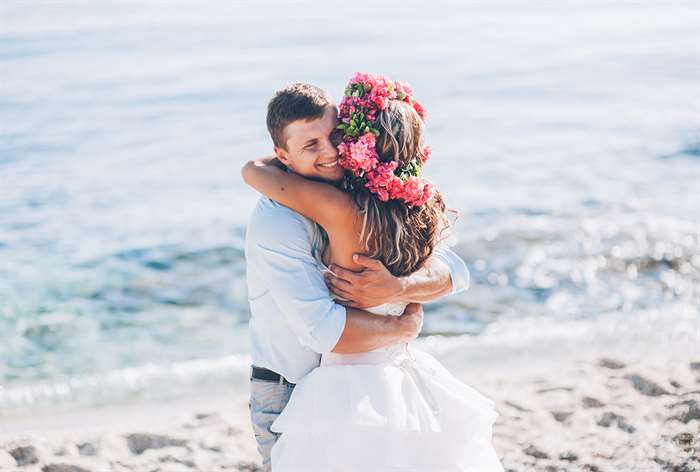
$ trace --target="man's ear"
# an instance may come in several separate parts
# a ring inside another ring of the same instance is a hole
[[[274,150],[275,154],[280,161],[281,162],[285,165],[289,167],[290,162],[289,159],[287,152],[283,148],[276,146],[275,145]]]

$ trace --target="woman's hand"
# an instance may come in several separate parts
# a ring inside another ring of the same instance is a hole
[[[257,167],[273,166],[278,168],[282,170],[287,170],[286,166],[281,162],[277,156],[272,155],[257,159],[249,162],[248,164]]]

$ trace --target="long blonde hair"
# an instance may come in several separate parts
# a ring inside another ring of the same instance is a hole
[[[432,197],[426,204],[416,207],[411,207],[401,200],[382,201],[363,187],[358,187],[351,190],[362,217],[362,228],[360,238],[368,256],[382,261],[389,271],[396,276],[407,275],[419,269],[431,255],[441,237],[442,231],[450,225],[445,215],[446,207],[440,192],[435,189]],[[377,138],[377,149],[380,162],[397,161],[400,167],[419,157],[423,142],[423,121],[413,107],[404,102],[395,100],[378,116],[380,132]]]

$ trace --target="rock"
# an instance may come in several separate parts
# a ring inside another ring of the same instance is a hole
[[[597,422],[597,426],[608,427],[615,423],[619,429],[628,433],[634,433],[636,430],[636,428],[627,422],[626,418],[624,416],[616,414],[612,412],[605,412],[602,416]]]
[[[4,450],[0,450],[0,470],[13,468],[17,468],[17,463],[14,457]]]
[[[569,392],[574,390],[574,387],[570,386],[561,386],[557,387],[549,387],[541,389],[536,390],[536,393],[547,393],[557,391],[562,391]]]
[[[597,466],[593,464],[584,464],[583,469],[584,471],[593,472],[602,472],[600,468]]]
[[[184,428],[189,429],[194,429],[223,422],[223,418],[217,413],[197,413],[193,415],[193,419],[183,425]]]
[[[179,459],[172,456],[167,456],[159,459],[160,463],[173,463],[180,464],[185,467],[190,468],[195,468],[196,466],[195,462],[191,460],[185,459]]]
[[[692,464],[689,462],[694,460],[691,457],[690,461],[685,461],[678,463],[669,461],[659,457],[654,457],[652,460],[661,466],[664,472],[697,472],[698,469]]]
[[[566,469],[560,467],[555,465],[550,464],[545,466],[545,472],[566,472]]]
[[[60,463],[51,463],[43,466],[41,469],[42,472],[93,472],[90,470],[74,464]]]
[[[145,450],[142,454],[135,458],[139,464],[150,463],[154,464],[163,463],[177,463],[184,464],[191,466],[192,462],[190,449],[176,446],[165,446],[161,448],[153,448]]]
[[[682,387],[682,384],[679,384],[681,383],[675,380],[671,379],[670,378],[669,382],[673,387],[677,389]]]
[[[17,466],[23,466],[28,465],[35,464],[39,461],[38,457],[37,450],[34,445],[27,445],[25,446],[19,446],[9,450],[9,454],[15,459]]]
[[[627,366],[623,363],[619,361],[613,359],[607,358],[603,358],[599,360],[599,365],[606,368],[611,369],[621,369],[626,367]]]
[[[557,411],[552,411],[551,413],[557,422],[564,422],[570,417],[573,415],[573,412]]]
[[[146,433],[136,433],[125,436],[130,451],[134,454],[138,455],[149,449],[158,449],[170,446],[183,447],[187,447],[187,440],[171,438],[171,437],[162,435]]]
[[[677,434],[673,437],[673,442],[686,452],[691,452],[696,446],[696,442],[700,442],[700,439],[696,439],[692,433],[685,432]]]
[[[700,419],[700,407],[698,406],[698,402],[694,399],[689,399],[677,403],[671,406],[674,411],[681,410],[677,413],[670,417],[686,424],[692,420],[696,419]]]
[[[218,434],[211,434],[206,436],[200,440],[199,445],[202,449],[215,452],[221,452],[223,448],[222,442]]]
[[[524,412],[530,412],[533,411],[529,409],[514,402],[510,401],[506,401],[503,403],[519,411]]]
[[[692,370],[700,370],[700,362],[692,362],[689,364],[689,368]]]
[[[631,381],[635,389],[644,395],[651,396],[669,395],[670,393],[665,389],[653,381],[638,374],[630,374],[625,376],[625,378]]]
[[[578,456],[575,452],[571,451],[567,451],[559,454],[559,459],[571,462],[577,461],[578,460]]]
[[[605,403],[593,397],[583,397],[582,399],[582,403],[583,407],[588,409],[593,408],[599,408],[605,406]]]
[[[68,441],[66,441],[53,451],[54,456],[63,456],[74,457],[80,455],[79,451],[75,443]]]
[[[89,442],[87,442],[83,443],[77,444],[77,448],[80,455],[83,456],[96,456],[97,454],[97,448],[94,444]]]
[[[597,425],[600,426],[605,427],[609,427],[612,423],[616,421],[617,417],[618,416],[614,413],[610,412],[607,412],[603,414],[603,416],[598,420]]]
[[[76,456],[77,457],[55,458],[51,458],[40,468],[41,472],[98,472],[109,471],[113,469],[108,462],[100,458]]]
[[[618,417],[617,422],[618,429],[619,429],[630,434],[634,433],[636,431],[636,427],[635,427],[629,423],[627,421],[624,417]]]
[[[531,444],[526,447],[523,451],[524,453],[537,459],[549,459],[550,456],[545,452],[535,446]]]
[[[255,463],[251,462],[249,462],[241,461],[236,464],[236,470],[240,472],[261,472],[263,471],[262,467]]]

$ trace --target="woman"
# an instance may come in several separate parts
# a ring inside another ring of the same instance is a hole
[[[383,471],[447,472],[452,471],[503,471],[491,443],[492,426],[497,416],[491,401],[455,378],[434,357],[401,344],[359,354],[323,354],[320,366],[298,382],[288,404],[271,428],[282,434],[272,450],[272,465],[274,472]],[[423,145],[423,110],[406,84],[367,74],[358,74],[349,82],[339,109],[342,140],[337,149],[346,174],[341,188],[288,173],[273,160],[260,161],[243,169],[246,182],[269,197],[315,221],[323,230],[317,230],[318,265],[323,270],[331,263],[357,269],[351,254],[360,252],[381,260],[395,276],[407,275],[419,269],[431,255],[446,225],[445,206],[441,194],[420,176],[431,150]],[[400,316],[407,303],[391,303],[367,309],[377,315]]]

